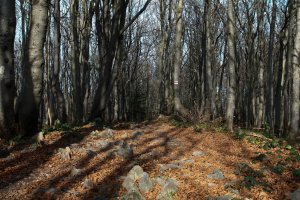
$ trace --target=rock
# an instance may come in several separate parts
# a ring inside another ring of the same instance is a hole
[[[195,162],[193,159],[184,159],[180,161],[181,163],[186,164],[191,164]]]
[[[134,190],[138,190],[135,184],[135,180],[128,176],[127,176],[124,180],[122,184],[122,185],[128,192]]]
[[[150,191],[153,187],[153,184],[148,174],[149,173],[144,172],[141,177],[139,181],[139,188],[142,192],[146,192]]]
[[[99,141],[96,143],[96,147],[101,148],[99,149],[104,149],[108,148],[111,144],[110,142],[106,141]]]
[[[145,200],[145,199],[142,195],[138,190],[132,190],[130,191],[125,195],[121,197],[121,200]]]
[[[157,182],[160,186],[164,186],[166,184],[166,180],[165,179],[161,177],[157,177],[156,180],[156,184]]]
[[[113,137],[113,133],[112,129],[104,129],[104,130],[100,132],[100,131],[97,130],[92,132],[91,133],[92,136],[98,138],[108,139]]]
[[[210,179],[221,180],[223,180],[225,178],[221,170],[217,169],[218,170],[214,170],[213,173],[212,173],[206,176]]]
[[[207,154],[205,152],[201,151],[196,151],[192,153],[192,156],[199,157],[205,156]]]
[[[182,167],[178,164],[160,164],[160,172],[162,173],[168,170],[175,169],[181,169]]]
[[[226,196],[222,196],[216,197],[216,200],[232,200],[235,198],[233,196],[229,195],[224,195]]]
[[[126,142],[122,142],[118,148],[117,152],[117,156],[118,155],[124,158],[125,159],[131,159],[129,158],[133,157],[133,150],[130,145]]]
[[[172,200],[178,189],[176,181],[172,179],[168,179],[162,189],[160,193],[157,197],[157,200]]]
[[[141,136],[145,134],[142,132],[133,132],[132,135],[134,138],[139,138],[137,137]]]
[[[297,189],[297,190],[290,194],[290,199],[293,200],[299,200],[300,198],[300,189]]]
[[[208,187],[212,188],[217,186],[217,184],[213,183],[208,183]]]
[[[52,195],[56,193],[57,192],[59,191],[55,188],[48,188],[50,189],[46,189],[45,192],[45,193],[49,194],[53,194]]]
[[[83,186],[85,189],[89,189],[89,190],[94,188],[94,184],[91,180],[87,179],[83,182]]]
[[[135,181],[138,180],[143,176],[144,172],[142,168],[143,167],[141,167],[138,165],[137,165],[133,167],[129,172],[127,176],[128,177],[129,177]]]
[[[230,188],[234,188],[233,189],[238,187],[239,182],[237,181],[228,181],[230,182],[226,182],[224,185],[225,190],[226,189]]]
[[[74,167],[73,167],[71,171],[71,176],[77,176],[81,174],[82,173],[82,169],[78,169]]]
[[[240,194],[239,190],[230,188],[227,190],[232,194],[236,195],[240,195]]]
[[[59,155],[61,159],[66,160],[70,160],[71,158],[71,154],[70,156],[71,152],[71,149],[68,147],[64,148],[66,149],[60,148],[58,150],[58,155]]]

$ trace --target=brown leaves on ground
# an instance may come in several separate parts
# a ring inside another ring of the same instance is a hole
[[[194,132],[192,128],[180,128],[172,126],[167,120],[159,120],[155,122],[128,126],[124,125],[113,131],[114,137],[105,140],[107,142],[104,148],[100,148],[98,144],[104,140],[92,137],[90,133],[95,129],[88,125],[68,134],[64,134],[60,132],[54,132],[46,135],[44,145],[35,149],[31,144],[17,145],[9,150],[9,156],[0,157],[0,199],[94,199],[98,197],[111,199],[122,196],[126,192],[122,185],[124,177],[134,165],[140,165],[152,177],[162,176],[176,179],[180,185],[174,199],[205,199],[210,196],[221,196],[229,193],[223,186],[232,181],[242,182],[244,176],[235,172],[240,163],[247,163],[255,172],[264,169],[269,169],[283,161],[291,168],[300,168],[299,163],[287,160],[288,154],[282,151],[282,159],[276,153],[268,155],[268,159],[261,162],[253,162],[258,153],[264,153],[268,152],[249,143],[245,140],[237,140],[232,136],[227,134],[204,131],[200,134]],[[238,187],[241,198],[264,199],[285,199],[290,192],[300,187],[298,182],[293,178],[291,171],[287,170],[280,175],[270,171],[264,176],[258,177],[260,181],[269,187],[270,191],[265,191],[264,185],[255,185],[249,190],[245,187]],[[131,145],[134,151],[134,158],[124,159],[115,153],[116,145],[123,141]],[[181,160],[193,160],[193,162],[185,162],[184,166],[160,172],[161,164],[175,163]],[[216,169],[221,169],[226,179],[220,180],[211,180],[206,176],[211,173]],[[59,148],[64,149],[69,146],[71,151],[69,160],[62,160],[57,152]],[[146,199],[153,200],[160,193],[160,187],[157,183],[154,189],[144,195]],[[193,156],[194,151],[202,151],[206,154],[202,156]],[[72,174],[73,169],[79,169],[80,173]],[[145,133],[138,135],[131,134],[137,131]]]

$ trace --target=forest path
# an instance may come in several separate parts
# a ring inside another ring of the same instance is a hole
[[[154,182],[159,179],[170,179],[175,180],[177,186],[174,198],[179,200],[227,198],[251,199],[285,199],[290,192],[296,190],[300,185],[293,178],[290,170],[286,170],[280,175],[271,170],[280,163],[288,169],[300,168],[299,163],[287,160],[288,152],[283,150],[277,155],[278,149],[266,150],[249,143],[247,139],[239,140],[235,139],[232,135],[210,130],[204,130],[200,133],[195,132],[192,128],[182,128],[174,126],[167,119],[159,119],[154,122],[128,125],[110,130],[99,131],[91,125],[84,126],[68,133],[53,132],[46,135],[45,144],[37,148],[31,144],[24,144],[16,145],[10,149],[7,156],[0,156],[0,199],[118,199],[126,193],[123,182],[128,172],[136,165],[141,166],[149,175],[153,181],[153,188],[148,192],[142,194],[145,199],[155,200],[163,188]],[[268,155],[260,159],[256,159],[258,155]],[[251,186],[251,190],[246,189]]]

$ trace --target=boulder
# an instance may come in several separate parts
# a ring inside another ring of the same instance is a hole
[[[124,180],[122,184],[122,185],[128,192],[134,190],[138,190],[135,184],[135,180],[128,176],[127,176]]]
[[[178,189],[177,184],[177,182],[176,181],[172,179],[168,179],[163,187],[161,191],[157,197],[157,200],[172,200],[174,197]]]
[[[142,192],[146,192],[150,191],[153,187],[153,184],[148,174],[149,173],[144,172],[141,177],[139,181],[139,188]]]
[[[133,167],[129,172],[127,176],[128,177],[129,177],[135,181],[140,179],[144,174],[144,172],[142,168],[143,167],[141,167],[138,165],[137,165]]]
[[[145,199],[142,195],[138,190],[132,190],[130,191],[125,195],[121,197],[121,200],[145,200]]]
[[[300,189],[297,189],[297,190],[290,194],[290,199],[293,200],[299,200],[300,198]]]
[[[77,176],[81,174],[82,173],[82,169],[78,169],[74,167],[71,169],[71,174],[70,172],[71,176]]]
[[[133,157],[133,150],[131,146],[126,142],[122,142],[119,146],[117,151],[117,155],[118,155],[124,158],[125,159],[129,159]]]
[[[199,157],[205,156],[207,154],[205,152],[201,151],[196,151],[192,153],[192,156]]]
[[[160,172],[162,173],[168,170],[177,169],[181,169],[182,167],[178,164],[180,163],[175,163],[177,164],[160,164]]]
[[[206,176],[210,179],[219,180],[223,180],[225,178],[221,170],[217,169],[213,171],[214,172]]]

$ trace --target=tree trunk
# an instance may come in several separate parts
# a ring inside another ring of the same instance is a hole
[[[235,55],[235,48],[234,43],[235,33],[234,26],[235,22],[234,17],[233,0],[228,0],[228,31],[227,35],[228,43],[228,81],[229,81],[228,85],[227,104],[226,117],[227,123],[227,127],[229,131],[233,131],[233,120],[235,108],[235,90],[236,86],[235,73],[235,62],[236,58]]]
[[[0,3],[0,57],[0,137],[6,137],[11,135],[14,127],[14,108],[15,86],[15,82],[14,75],[15,77],[14,68],[14,42],[16,25],[15,6],[15,0],[1,0]]]
[[[294,140],[299,136],[299,98],[300,78],[300,60],[299,62],[300,50],[300,0],[296,0],[296,14],[297,12],[296,19],[296,33],[294,46],[293,55],[293,59],[292,68],[293,72],[292,79],[293,77],[292,92],[293,92],[292,96],[291,123],[291,129],[289,137],[289,139]]]
[[[38,120],[39,116],[40,104],[42,97],[42,90],[44,59],[43,49],[46,37],[48,18],[48,12],[49,0],[37,0],[32,2],[32,9],[31,16],[30,29],[25,50],[25,54],[23,75],[24,79],[23,87],[20,96],[18,106],[19,115],[19,119],[21,134],[25,134],[30,135],[35,134],[38,130]]]
[[[267,89],[266,108],[266,121],[272,132],[273,132],[274,125],[273,124],[273,100],[274,96],[273,81],[273,53],[275,34],[276,13],[277,8],[276,4],[276,0],[273,0],[272,2],[273,6],[272,11],[272,17],[270,27],[269,49],[268,52],[268,74]]]
[[[174,99],[175,109],[178,113],[184,117],[188,117],[188,111],[182,104],[180,98],[179,78],[180,76],[180,67],[182,63],[182,48],[183,28],[183,21],[182,17],[183,9],[183,0],[179,0],[177,5],[176,12],[176,29],[175,44],[174,71],[173,75],[174,81]]]

